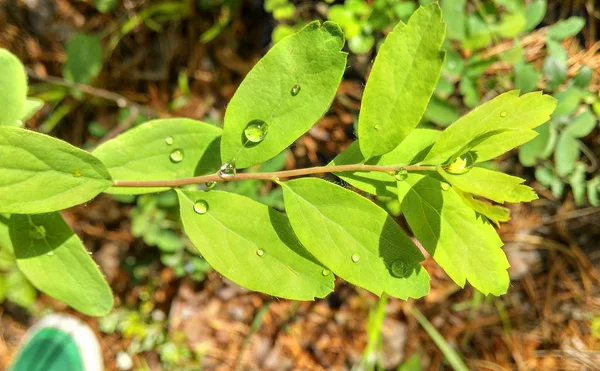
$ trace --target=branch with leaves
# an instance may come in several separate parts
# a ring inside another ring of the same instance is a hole
[[[425,259],[413,241],[386,211],[358,193],[315,177],[287,178],[331,172],[367,194],[397,198],[413,235],[460,287],[468,282],[484,294],[502,295],[508,288],[507,260],[493,224],[509,220],[509,210],[499,204],[507,202],[528,202],[538,197],[521,179],[478,166],[536,137],[534,129],[548,120],[556,105],[554,98],[537,92],[520,95],[518,91],[507,92],[476,108],[443,131],[417,128],[441,74],[445,26],[437,3],[417,9],[407,24],[399,23],[380,48],[365,89],[358,125],[359,139],[326,166],[277,172],[253,173],[242,170],[272,159],[305,133],[329,108],[347,65],[343,34],[337,24],[314,22],[276,44],[248,74],[228,105],[222,128],[183,118],[152,120],[103,143],[91,153],[49,136],[13,126],[23,117],[26,98],[26,79],[22,64],[7,51],[0,51],[0,65],[2,84],[10,94],[0,95],[0,212],[12,214],[5,222],[19,267],[35,286],[84,313],[98,316],[110,310],[113,301],[107,284],[80,242],[56,211],[89,201],[102,192],[110,194],[143,194],[175,188],[178,195],[182,222],[187,235],[207,262],[224,276],[242,286],[274,296],[296,300],[312,300],[330,294],[336,276],[379,295],[385,294],[402,299],[422,297],[429,292],[429,276],[420,263]],[[283,189],[285,214],[241,195],[212,189],[212,182],[255,179],[273,180]]]

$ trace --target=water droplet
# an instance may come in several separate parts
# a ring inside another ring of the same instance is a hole
[[[178,163],[182,161],[184,157],[184,154],[182,150],[180,149],[175,149],[177,150],[173,150],[169,156],[170,160],[174,163]]]
[[[359,262],[361,258],[360,254],[356,253],[354,253],[351,257],[351,258],[354,263],[358,263]]]
[[[171,136],[169,136],[165,138],[165,143],[170,146],[170,145],[174,144],[174,138]]]
[[[328,276],[330,274],[330,270],[325,268],[325,269],[322,270],[322,275],[324,276]]]
[[[463,174],[469,172],[474,165],[476,158],[475,154],[472,152],[467,152],[467,153],[458,157],[449,165],[444,168],[448,173],[458,175]]]
[[[197,214],[205,214],[208,210],[208,204],[206,201],[202,200],[199,200],[193,204],[193,209]]]
[[[379,131],[380,129],[380,127],[377,123],[375,126],[374,124],[374,129],[375,131]]]
[[[50,251],[45,254],[48,256],[53,256],[54,255],[54,251]]]
[[[17,120],[17,126],[22,127],[24,127],[24,125],[23,121],[19,120]]]
[[[89,251],[86,253],[91,256],[93,254],[91,253],[93,252]]]
[[[228,162],[221,166],[219,173],[219,176],[224,180],[228,181],[234,178],[236,174],[236,170],[235,165],[233,162]]]
[[[502,111],[504,112],[501,112],[500,116],[503,118],[507,116],[507,112],[506,111]]]
[[[211,182],[207,182],[205,183],[205,187],[208,191],[209,190],[215,187],[216,183],[217,182],[212,181]]]
[[[261,120],[253,120],[248,123],[244,130],[244,135],[249,142],[255,143],[259,143],[264,140],[267,134],[268,130],[268,125],[265,121]]]
[[[294,96],[298,95],[301,89],[301,86],[299,84],[296,84],[292,87],[291,91],[291,95]]]
[[[83,175],[81,171],[82,170],[77,169],[73,172],[73,176],[76,177],[81,177]]]
[[[260,249],[259,248],[256,252],[257,256],[262,257],[263,257],[265,253],[264,250]]]
[[[405,169],[400,169],[395,173],[395,178],[399,181],[405,181],[408,175],[408,171]]]
[[[407,264],[403,261],[399,260],[397,260],[392,263],[391,267],[391,271],[394,276],[399,277],[404,277],[406,276],[408,272],[408,268]]]
[[[450,185],[448,183],[442,182],[441,185],[442,190],[447,191],[450,189]]]
[[[29,235],[32,239],[41,240],[39,239],[44,239],[46,236],[46,230],[44,226],[42,226],[32,225],[29,230]]]

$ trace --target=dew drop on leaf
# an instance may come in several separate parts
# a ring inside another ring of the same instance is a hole
[[[301,86],[299,84],[295,84],[292,88],[291,91],[291,95],[293,96],[297,96],[299,93],[301,89]]]
[[[467,152],[467,153],[458,157],[449,165],[445,167],[446,171],[451,174],[458,175],[463,174],[469,172],[472,167],[473,167],[476,160],[476,156],[471,152]]]
[[[374,129],[375,131],[379,131],[380,129],[379,125],[377,123],[375,126],[374,124]]]
[[[395,176],[396,180],[401,181],[407,180],[406,179],[408,175],[408,171],[405,169],[398,169],[400,170],[396,171]]]
[[[209,190],[215,187],[216,183],[217,182],[212,181],[211,182],[207,182],[205,183],[205,187],[208,191]]]
[[[500,115],[502,118],[506,117],[507,116],[507,112],[506,111],[502,111]]]
[[[205,214],[208,210],[208,204],[206,201],[202,200],[199,200],[193,204],[193,209],[197,214]]]
[[[406,276],[408,272],[408,268],[405,262],[400,260],[397,260],[393,262],[391,266],[391,270],[392,274],[396,277],[404,277]]]
[[[228,162],[221,166],[221,167],[219,171],[219,177],[226,181],[234,178],[236,174],[236,170],[235,165],[233,162]]]
[[[174,138],[171,136],[169,136],[165,138],[165,143],[170,146],[171,145],[174,143]]]
[[[322,275],[324,276],[328,276],[330,274],[330,270],[325,268],[322,271]]]
[[[260,249],[259,248],[256,252],[257,256],[262,257],[263,257],[265,253],[264,250]]]
[[[54,251],[50,251],[45,254],[48,256],[53,256],[54,255]]]
[[[450,189],[450,185],[447,183],[443,182],[442,184],[441,182],[441,186],[442,190],[447,191]]]
[[[177,150],[173,150],[169,156],[170,160],[174,163],[178,163],[182,161],[184,157],[183,151],[180,149],[175,149]]]
[[[360,260],[361,259],[360,254],[356,253],[354,253],[351,257],[351,258],[354,263],[358,263]]]
[[[265,121],[261,120],[253,120],[248,123],[244,130],[244,135],[249,142],[254,143],[259,143],[263,141],[267,134],[268,130],[268,125]]]
[[[73,172],[73,176],[76,177],[81,177],[83,175],[81,171],[82,170],[77,169]]]
[[[41,240],[39,239],[44,239],[46,236],[46,230],[44,226],[40,226],[32,225],[29,230],[29,235],[32,239]]]

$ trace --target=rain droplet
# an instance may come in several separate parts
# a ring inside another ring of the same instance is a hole
[[[449,165],[445,167],[446,171],[451,174],[458,175],[463,174],[469,172],[474,165],[476,158],[475,154],[472,152],[467,152],[467,153],[458,157]]]
[[[248,123],[244,130],[244,135],[249,142],[255,143],[259,143],[264,140],[267,134],[268,130],[268,125],[265,121],[261,120],[253,120]]]
[[[404,277],[406,276],[408,272],[408,268],[407,264],[403,261],[399,260],[397,260],[392,263],[391,267],[391,271],[394,276],[399,277]]]
[[[356,253],[354,253],[351,257],[351,258],[354,263],[358,263],[359,262],[361,258],[360,254]]]
[[[264,250],[260,249],[259,248],[256,252],[257,256],[262,257],[263,257],[265,253]]]
[[[400,169],[395,173],[395,178],[399,181],[405,181],[408,175],[408,171],[405,169]]]
[[[169,156],[170,160],[174,163],[178,163],[182,161],[184,157],[184,154],[182,150],[180,149],[175,149],[177,150],[173,150]]]
[[[507,112],[506,111],[502,111],[504,112],[501,112],[500,116],[503,118],[507,116]]]
[[[217,182],[212,181],[211,182],[207,182],[205,183],[205,187],[208,191],[209,190],[215,187],[216,183]]]
[[[50,251],[45,254],[48,256],[53,256],[54,255],[54,251]]]
[[[77,169],[73,172],[73,176],[76,177],[81,177],[83,175],[81,170]]]
[[[17,126],[22,127],[24,127],[24,125],[23,121],[19,120],[17,120]]]
[[[375,126],[374,124],[374,129],[375,131],[379,131],[380,129],[380,127],[377,123]]]
[[[174,144],[174,138],[171,136],[169,136],[165,138],[165,143],[170,146],[170,145]]]
[[[193,204],[193,209],[197,214],[205,214],[208,210],[208,204],[206,201],[202,200],[199,200]]]
[[[42,226],[32,225],[29,230],[29,235],[32,239],[41,240],[39,239],[44,239],[46,236],[46,230],[44,226]]]
[[[328,276],[330,274],[330,270],[325,268],[325,269],[322,270],[322,275],[324,276]]]
[[[221,166],[219,173],[219,177],[226,181],[230,180],[234,178],[236,174],[236,170],[235,165],[233,162],[228,162]]]
[[[441,185],[442,190],[447,191],[450,189],[450,185],[448,183],[442,182]]]
[[[299,84],[296,84],[292,87],[291,91],[291,95],[294,96],[298,95],[301,89],[301,86]]]

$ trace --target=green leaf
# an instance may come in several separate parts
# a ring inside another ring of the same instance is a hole
[[[541,75],[532,64],[520,62],[515,65],[515,87],[523,93],[528,93],[534,91],[537,87],[537,85],[541,77]]]
[[[585,19],[580,17],[573,16],[566,20],[559,21],[553,25],[547,35],[550,38],[557,40],[563,40],[569,37],[577,35],[581,31],[585,25]]]
[[[411,165],[420,162],[426,155],[428,151],[440,135],[441,131],[417,128],[397,147],[392,151],[382,156],[375,157],[365,162],[368,165]],[[378,172],[339,172],[335,174],[344,180],[360,190],[383,197],[397,198],[397,192],[396,179],[389,174]],[[361,163],[365,160],[360,151],[358,141],[354,141],[345,151],[341,153],[332,161],[331,165],[342,165],[357,164]]]
[[[554,89],[564,82],[567,76],[567,69],[565,63],[553,56],[549,56],[545,59],[543,67],[543,71],[545,75],[549,89]]]
[[[88,201],[112,185],[112,180],[106,168],[96,157],[61,140],[27,130],[7,126],[0,128],[0,147],[2,151],[0,158],[0,212],[13,213],[43,213],[67,208]]]
[[[476,157],[476,163],[481,163],[495,158],[505,153],[514,148],[527,143],[536,138],[539,134],[534,130],[527,129],[523,130],[517,130],[501,131],[480,140],[476,146],[472,147],[470,151],[474,153]]]
[[[217,172],[222,163],[219,154],[219,143],[222,129],[196,120],[180,118],[153,120],[138,126],[113,139],[103,143],[91,153],[100,159],[106,166],[113,179],[124,180],[166,180],[179,179]],[[140,194],[164,191],[168,188],[150,188],[112,187],[105,192],[113,194]]]
[[[37,292],[35,288],[30,283],[20,270],[16,269],[9,272],[4,283],[6,290],[6,298],[10,301],[24,308],[30,308],[35,303]]]
[[[587,192],[588,200],[591,206],[596,207],[600,206],[600,175],[599,175],[590,180],[587,184]]]
[[[467,280],[479,291],[486,295],[490,293],[496,295],[505,294],[509,285],[509,278],[506,269],[510,266],[501,248],[502,242],[491,225],[465,204],[451,186],[443,190],[440,180],[421,174],[409,173],[406,180],[398,182],[398,190],[403,212],[410,227],[417,238],[434,259],[459,286],[463,287]]]
[[[553,113],[553,117],[565,116],[573,113],[578,107],[580,103],[583,96],[583,92],[579,88],[575,87],[570,87],[567,89],[559,92],[553,95],[557,101],[557,107]]]
[[[535,176],[536,180],[540,182],[543,186],[550,187],[555,178],[554,174],[552,170],[544,166],[537,166],[535,169]]]
[[[546,158],[545,153],[551,138],[551,125],[549,122],[542,125],[535,129],[535,131],[540,134],[530,141],[526,143],[520,148],[519,155],[519,161],[524,166],[534,166],[538,158]],[[554,145],[552,144],[552,150]]]
[[[490,44],[492,40],[492,33],[489,26],[477,15],[473,14],[467,15],[467,30],[468,36],[462,43],[462,47],[467,50],[476,49],[482,48]]]
[[[527,22],[526,24],[525,31],[527,32],[531,31],[541,23],[546,13],[547,5],[547,0],[533,0],[527,7],[525,11],[525,17]]]
[[[510,209],[500,206],[491,204],[474,198],[471,194],[464,192],[457,188],[456,187],[455,191],[467,205],[478,213],[483,215],[493,222],[497,225],[501,222],[506,222],[510,220]]]
[[[573,79],[573,85],[581,89],[587,89],[589,86],[591,82],[593,75],[593,70],[590,66],[584,65],[579,70],[577,74]]]
[[[348,39],[348,46],[351,52],[355,54],[364,54],[370,51],[372,47],[373,47],[375,43],[375,38],[371,35],[367,35],[360,34]]]
[[[537,194],[530,187],[521,185],[526,180],[499,172],[477,167],[475,167],[466,173],[458,175],[451,174],[440,167],[438,172],[452,185],[463,191],[487,198],[499,203],[510,202],[514,203],[525,202],[529,202],[538,198]]]
[[[523,31],[526,26],[526,20],[523,14],[517,13],[511,14],[506,14],[502,19],[498,25],[496,26],[495,30],[501,37],[506,38],[512,38],[518,35]]]
[[[22,125],[21,121],[25,111],[25,103],[27,91],[27,78],[24,67],[17,57],[7,50],[0,48],[0,107],[3,107],[0,111],[0,126],[4,125],[17,126]]]
[[[317,22],[312,22],[297,33],[278,42],[254,67],[242,82],[229,104],[225,115],[223,137],[221,143],[221,156],[224,161],[234,161],[237,168],[245,168],[265,161],[275,156],[308,130],[323,114],[328,108],[334,97],[346,65],[346,54],[340,51],[344,43],[343,36],[338,26],[330,22],[326,22],[322,25]],[[263,139],[253,142],[249,140],[244,133],[246,126],[263,121],[266,134]]]
[[[563,47],[562,43],[553,39],[546,39],[546,45],[547,55],[555,58],[566,66],[569,57],[567,50]]]
[[[42,108],[44,104],[44,101],[40,99],[34,98],[27,98],[24,105],[23,116],[22,114],[21,120],[24,121],[28,120],[30,118]]]
[[[63,74],[66,80],[78,83],[87,84],[96,78],[102,69],[103,57],[102,45],[98,36],[78,33],[68,42],[66,47],[67,59],[63,67]]]
[[[64,221],[58,212],[48,214],[34,215],[12,215],[9,226],[12,243],[15,249],[15,254],[19,268],[35,287],[49,295],[67,304],[82,313],[94,316],[101,316],[106,314],[113,308],[113,299],[111,291],[102,274],[88,253],[78,237]]]
[[[574,170],[569,178],[569,182],[573,193],[575,205],[578,206],[582,206],[585,200],[586,188],[585,182],[586,176],[586,165],[580,162],[575,165]]]
[[[324,297],[333,290],[333,278],[300,244],[295,236],[285,215],[243,196],[219,191],[202,192],[178,190],[182,222],[187,234],[201,254],[212,267],[224,276],[243,287],[279,297],[296,300],[312,300],[316,297]]]
[[[96,8],[99,12],[103,13],[107,13],[112,11],[116,8],[119,3],[119,0],[94,0]]]
[[[341,278],[378,295],[385,293],[402,299],[423,297],[429,290],[429,276],[419,263],[424,259],[421,253],[411,240],[385,211],[370,201],[353,192],[318,178],[305,178],[282,183],[286,210],[295,233],[306,248],[329,269]]]
[[[469,142],[495,133],[499,134],[508,131],[532,129],[542,124],[548,120],[556,105],[555,99],[547,95],[543,95],[539,92],[530,93],[520,96],[518,91],[509,91],[474,109],[447,128],[438,139],[425,159],[424,164],[439,164],[447,160],[454,155]],[[478,150],[477,144],[469,149],[477,153]],[[504,148],[504,152],[511,148]]]
[[[471,78],[463,75],[459,83],[459,90],[463,97],[464,102],[466,106],[471,108],[477,106],[480,102],[479,92],[475,78]]]
[[[567,133],[562,133],[559,137],[554,154],[555,164],[555,169],[558,176],[566,176],[575,168],[575,162],[579,159],[580,153],[579,145],[577,139],[573,136]]]
[[[466,19],[465,17],[466,13],[465,8],[466,4],[466,0],[445,0],[440,4],[444,20],[447,24],[447,38],[451,40],[457,40],[461,41],[465,39],[466,35]]]
[[[595,129],[597,125],[597,120],[594,114],[587,107],[585,110],[571,120],[564,132],[564,133],[572,136],[576,138],[580,138],[585,137],[591,133]]]
[[[458,109],[452,104],[445,100],[440,99],[436,97],[432,97],[425,112],[424,117],[428,120],[436,124],[444,127],[449,125],[458,119],[459,117]]]
[[[444,59],[444,53],[440,48],[444,39],[445,29],[440,9],[437,4],[431,4],[416,11],[407,24],[400,22],[388,36],[380,48],[365,88],[359,119],[358,130],[361,151],[366,159],[384,154],[397,147],[400,142],[406,138],[419,122],[425,111],[440,75]]]

